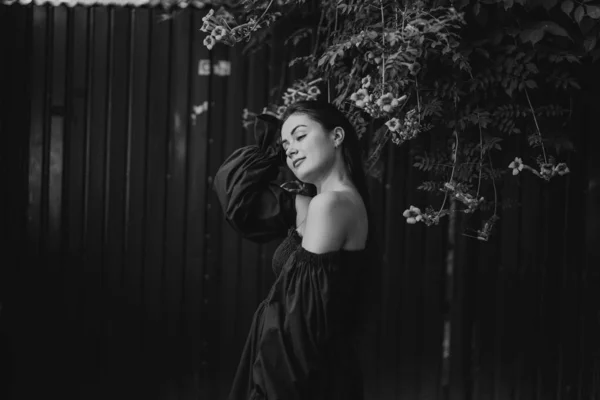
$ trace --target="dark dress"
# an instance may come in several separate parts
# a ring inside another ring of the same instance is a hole
[[[215,187],[228,222],[245,237],[258,242],[264,242],[279,237],[285,238],[273,255],[273,270],[277,277],[266,299],[260,303],[254,317],[229,396],[230,400],[358,400],[363,398],[361,374],[352,341],[357,307],[357,291],[361,269],[367,266],[366,250],[351,251],[342,250],[319,254],[312,253],[301,246],[301,238],[295,230],[295,194],[274,183],[278,170],[276,160],[256,146],[248,146],[234,152],[224,163],[215,177]]]

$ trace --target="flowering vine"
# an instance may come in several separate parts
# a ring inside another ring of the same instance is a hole
[[[286,35],[286,42],[294,45],[307,40],[311,43],[310,50],[290,63],[304,65],[307,75],[287,87],[279,88],[278,100],[263,109],[277,119],[288,106],[299,100],[325,98],[343,110],[356,127],[360,136],[367,134],[371,142],[365,168],[374,174],[382,169],[376,165],[387,142],[398,147],[411,142],[411,150],[421,148],[431,136],[423,134],[432,130],[449,137],[447,148],[411,151],[414,167],[428,174],[431,180],[423,182],[418,188],[442,196],[441,205],[422,207],[411,205],[403,214],[409,224],[437,225],[449,214],[479,215],[482,223],[473,236],[480,240],[488,240],[498,220],[498,191],[502,190],[501,179],[504,174],[517,175],[526,170],[544,182],[567,175],[570,171],[566,163],[557,159],[563,154],[558,146],[569,140],[555,141],[557,126],[566,125],[571,114],[569,98],[571,91],[580,88],[570,72],[572,64],[596,50],[587,41],[584,55],[556,45],[556,39],[567,38],[574,42],[568,30],[553,20],[537,21],[540,17],[529,10],[538,7],[555,8],[573,18],[575,25],[597,19],[595,11],[574,13],[549,2],[505,2],[498,0],[468,2],[461,5],[439,2],[435,6],[426,1],[400,2],[389,0],[323,0],[317,8],[304,7],[304,0],[242,0],[243,11],[237,13],[231,8],[215,6],[203,19],[202,31],[207,33],[204,44],[210,50],[218,43],[233,45],[258,34],[278,19],[284,24],[298,16],[314,15],[309,19],[318,25],[303,26]],[[512,154],[513,161],[491,162],[503,153],[503,148],[521,138],[527,138],[529,149]],[[499,5],[512,13],[488,23],[483,22],[483,9],[487,19],[496,18],[494,10]],[[545,85],[545,93],[561,92],[555,96],[537,94],[538,84]],[[248,123],[257,115],[246,110],[243,119]],[[532,150],[535,164],[528,165],[523,162]],[[552,131],[552,135],[542,136],[543,131]],[[534,47],[540,42],[544,42],[544,47]],[[551,154],[552,145],[558,153]]]

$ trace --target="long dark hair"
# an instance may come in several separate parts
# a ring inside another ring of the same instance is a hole
[[[355,129],[345,115],[336,107],[331,103],[319,101],[307,101],[295,102],[289,106],[284,113],[281,119],[283,122],[293,114],[304,114],[322,126],[328,131],[330,131],[337,127],[341,127],[345,133],[341,146],[342,153],[352,181],[356,187],[366,207],[369,218],[369,237],[371,237],[371,220],[370,216],[371,212],[369,194],[366,177],[363,165],[363,157],[362,146]]]

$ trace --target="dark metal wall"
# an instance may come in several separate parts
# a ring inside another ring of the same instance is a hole
[[[265,105],[271,85],[294,78],[284,68],[290,52],[279,41],[251,56],[219,45],[211,53],[202,45],[201,18],[205,11],[189,9],[162,23],[159,12],[148,8],[0,6],[0,105],[2,194],[0,221],[4,259],[0,279],[0,360],[9,367],[3,387],[8,399],[32,399],[41,395],[83,399],[224,399],[256,307],[272,283],[270,257],[277,243],[260,246],[241,240],[225,223],[209,184],[220,163],[232,150],[253,140],[241,127],[242,109],[258,111]],[[570,156],[571,175],[545,186],[530,176],[505,177],[504,194],[518,198],[523,207],[503,211],[500,231],[488,244],[460,236],[448,240],[446,227],[407,226],[401,212],[410,205],[427,204],[427,195],[414,190],[425,176],[411,168],[408,147],[387,151],[383,180],[370,182],[383,258],[380,314],[371,331],[373,348],[364,365],[369,399],[588,399],[600,397],[600,366],[598,362],[598,273],[597,269],[598,161],[594,157],[599,99],[597,86],[586,89],[578,102],[577,152]],[[448,253],[454,258],[454,270],[446,270]],[[461,218],[459,232],[471,225]]]

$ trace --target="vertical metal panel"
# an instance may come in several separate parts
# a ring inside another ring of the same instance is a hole
[[[481,245],[475,261],[477,266],[476,279],[477,284],[474,290],[474,296],[477,300],[474,305],[474,316],[473,339],[474,346],[473,363],[473,398],[488,400],[494,399],[494,374],[496,354],[495,353],[496,309],[496,283],[500,274],[497,260],[499,256],[498,241],[493,241]]]
[[[23,287],[14,284],[24,276],[28,276],[35,272],[26,267],[27,250],[32,248],[27,241],[27,213],[29,200],[26,188],[28,184],[27,164],[29,141],[29,112],[31,104],[30,88],[31,53],[22,50],[31,48],[32,38],[32,15],[25,10],[4,7],[0,7],[0,38],[0,70],[0,179],[2,183],[0,206],[0,250],[2,257],[0,264],[0,370],[4,371],[0,386],[0,398],[10,398],[25,381],[16,371],[22,362],[19,356],[20,350],[28,351],[15,337],[24,334],[31,325],[30,319],[33,315],[20,313],[16,309],[18,304],[27,307],[31,302],[17,301],[20,293],[32,291],[31,285]]]
[[[191,181],[194,189],[190,194],[189,198],[190,204],[194,204],[190,209],[194,218],[189,220],[189,230],[188,243],[198,264],[190,264],[189,269],[198,268],[198,272],[192,272],[194,286],[189,286],[193,308],[191,309],[194,314],[192,318],[195,337],[192,337],[194,356],[193,362],[195,379],[198,383],[198,396],[202,398],[210,398],[214,386],[208,379],[208,363],[217,364],[208,358],[209,351],[217,345],[212,340],[209,323],[212,306],[216,302],[207,296],[208,289],[216,285],[214,266],[210,266],[207,261],[214,240],[210,242],[209,221],[209,212],[207,205],[211,190],[210,171],[210,160],[211,142],[213,135],[210,129],[210,118],[214,104],[211,97],[211,93],[213,53],[202,44],[207,34],[200,32],[201,21],[196,18],[194,26],[197,32],[193,35],[194,89],[192,93],[192,109],[195,115],[192,138],[195,148],[189,167],[193,177]]]
[[[50,124],[48,170],[48,250],[54,253],[59,252],[61,238],[61,222],[64,148],[65,108],[66,68],[67,10],[63,8],[52,9],[52,18],[50,22],[53,27],[51,50],[51,69],[52,79],[50,91],[51,95],[50,108]]]
[[[42,232],[42,192],[43,148],[45,120],[44,115],[46,105],[45,96],[47,63],[48,59],[45,52],[48,38],[47,31],[47,16],[48,8],[36,7],[33,11],[32,51],[33,55],[31,77],[33,91],[31,97],[31,124],[29,152],[29,195],[30,201],[28,215],[28,232],[30,239],[30,254],[39,251]]]
[[[1,111],[2,155],[19,169],[12,182],[20,186],[2,205],[12,204],[18,212],[14,217],[4,208],[0,221],[20,221],[29,246],[6,304],[13,307],[10,332],[18,365],[15,387],[24,398],[52,392],[79,398],[225,398],[256,307],[271,283],[270,258],[276,243],[259,246],[242,240],[224,221],[210,185],[217,167],[236,148],[253,142],[252,132],[243,132],[240,121],[242,108],[260,111],[268,98],[268,86],[297,77],[297,71],[282,67],[290,52],[280,43],[249,56],[220,45],[210,52],[202,45],[201,18],[205,11],[186,9],[170,20],[159,22],[159,11],[142,8],[0,6],[0,19],[21,16],[6,27],[24,26],[32,37],[1,43],[19,54],[1,66],[3,72],[26,71],[18,83],[2,77],[1,104],[30,101],[26,108],[15,105]],[[591,111],[582,115],[576,144],[579,152],[571,156],[572,175],[547,185],[526,175],[501,181],[505,198],[521,198],[523,207],[503,210],[499,233],[487,244],[456,237],[456,269],[447,275],[444,256],[449,246],[445,227],[407,226],[401,212],[409,206],[435,201],[414,189],[424,176],[410,167],[409,148],[390,148],[384,157],[387,167],[381,181],[370,180],[375,223],[384,260],[381,278],[381,305],[371,333],[375,337],[364,366],[367,392],[372,399],[418,398],[441,399],[597,398],[600,385],[593,344],[597,332],[598,274],[592,266],[592,244],[583,240],[594,221],[585,221],[586,207],[595,207],[585,192],[593,165],[596,93],[590,92],[581,107]],[[445,316],[451,316],[450,380],[442,379],[442,342]],[[29,381],[41,366],[47,371],[38,387]],[[220,61],[231,62],[231,76],[221,75]],[[67,361],[67,367],[51,365],[58,356]],[[471,227],[474,219],[462,219],[462,227]],[[21,143],[14,153],[6,147]],[[3,238],[13,234],[4,228]]]
[[[67,36],[67,66],[63,72],[66,76],[66,102],[64,178],[63,205],[63,235],[65,252],[63,298],[65,314],[65,324],[68,328],[63,333],[65,340],[75,351],[71,351],[67,360],[74,365],[82,365],[79,355],[85,351],[86,340],[81,319],[87,311],[81,300],[85,287],[82,283],[84,278],[85,258],[85,235],[84,231],[87,175],[86,158],[89,137],[86,133],[88,110],[87,84],[88,74],[88,15],[84,8],[69,10]],[[80,381],[84,379],[82,371],[73,369],[70,374],[71,379]],[[77,387],[71,387],[71,390],[78,391]]]
[[[518,270],[519,264],[518,253],[519,239],[519,212],[517,208],[502,210],[501,219],[501,256],[499,262],[500,273],[496,284],[496,305],[494,310],[496,315],[495,350],[494,382],[495,398],[506,398],[510,396],[510,383],[512,376],[513,367],[510,363],[511,350],[506,339],[510,337],[510,317],[513,311],[513,298],[510,294],[513,290],[510,279],[511,271]],[[507,175],[503,183],[503,195],[507,198],[515,198],[520,199],[520,192],[517,186],[518,182]]]
[[[80,269],[74,266],[83,262],[83,216],[84,180],[85,138],[85,110],[86,100],[85,91],[87,27],[85,10],[81,9],[69,10],[67,36],[67,66],[64,71],[66,83],[66,96],[65,109],[67,120],[65,126],[65,145],[64,176],[65,183],[63,193],[63,238],[66,257],[73,261],[64,266],[72,268],[65,278],[64,296],[69,320],[76,318],[77,310],[78,283],[80,276]]]
[[[90,9],[92,37],[88,45],[92,49],[89,61],[93,66],[90,78],[91,87],[88,94],[90,107],[89,122],[89,139],[87,199],[86,221],[86,256],[84,285],[85,285],[84,299],[85,305],[83,319],[86,332],[86,341],[84,345],[85,359],[92,360],[94,375],[98,381],[93,378],[90,379],[93,384],[104,379],[107,371],[106,354],[106,325],[107,311],[105,307],[106,291],[106,273],[105,253],[106,237],[105,232],[106,206],[106,187],[108,178],[106,174],[106,161],[110,150],[107,146],[108,122],[108,100],[110,65],[109,46],[110,18],[108,9]]]
[[[150,43],[149,39],[152,22],[149,9],[133,9],[129,14],[129,35],[128,39],[130,51],[128,58],[129,69],[128,74],[129,85],[128,92],[127,148],[125,201],[126,235],[124,239],[125,252],[124,261],[124,291],[132,313],[128,316],[131,325],[127,341],[133,360],[144,360],[146,352],[144,337],[146,316],[145,312],[144,281],[146,262],[145,252],[146,246],[145,234],[149,221],[145,198],[148,183],[146,179],[147,169],[147,153],[149,124],[147,115],[148,107]],[[138,375],[131,386],[137,388],[142,386],[143,378]]]
[[[166,331],[163,312],[164,296],[164,262],[166,187],[166,162],[168,146],[169,101],[168,97],[170,77],[170,23],[156,23],[158,13],[153,10],[151,14],[152,24],[150,39],[149,87],[148,96],[148,131],[146,162],[146,191],[144,200],[147,208],[147,222],[144,234],[146,247],[144,251],[145,262],[144,279],[144,304],[146,315],[143,333],[144,346],[149,356],[147,360],[156,374],[163,374],[170,363],[167,343],[162,342]]]
[[[375,196],[372,196],[372,204],[373,214],[378,216],[375,227],[379,235],[385,238],[381,245],[383,253],[382,290],[382,302],[380,336],[379,340],[381,348],[378,355],[380,367],[378,380],[379,396],[385,398],[396,395],[398,388],[397,366],[402,358],[400,352],[401,340],[400,340],[402,325],[397,323],[402,305],[400,296],[406,283],[403,283],[402,274],[405,268],[401,258],[403,253],[393,251],[395,243],[390,243],[390,239],[398,242],[403,233],[404,224],[398,224],[398,216],[392,217],[386,220],[377,214],[377,210],[379,206]],[[387,156],[386,172],[384,176],[384,191],[380,190],[383,214],[391,216],[394,208],[402,209],[405,205],[405,200],[398,194],[403,193],[405,185],[405,172],[402,168],[398,168],[402,162],[404,152],[390,147]],[[395,287],[384,282],[397,282]],[[391,264],[398,268],[390,268]],[[375,192],[372,185],[371,193]],[[390,344],[384,348],[385,343]]]
[[[400,313],[400,320],[405,321],[400,328],[401,336],[399,350],[400,373],[399,380],[398,395],[411,398],[419,395],[419,378],[418,374],[420,362],[420,326],[418,317],[420,312],[419,296],[421,279],[419,279],[422,269],[424,250],[423,238],[425,226],[410,226],[401,221],[399,212],[396,216],[400,228],[405,230],[405,235],[401,240],[405,247],[402,256],[402,275],[400,279],[402,283]],[[405,181],[408,188],[415,188],[426,175],[417,171],[410,171],[410,159],[407,152],[401,159],[403,163],[395,168],[408,172]],[[407,201],[406,206],[401,209],[407,209],[411,204],[423,204],[426,198],[423,192],[408,189],[404,197]],[[408,147],[402,150],[408,151]]]
[[[214,284],[219,278],[222,262],[222,251],[223,247],[221,239],[223,219],[217,197],[213,190],[209,190],[206,199],[206,238],[205,277],[210,278],[205,280],[203,305],[206,309],[203,325],[206,342],[206,362],[203,366],[206,382],[218,382],[217,374],[219,370],[218,358],[219,340],[218,329],[220,316],[218,312],[218,287]],[[235,117],[228,111],[226,102],[227,86],[230,76],[226,68],[221,68],[229,63],[229,57],[230,49],[223,45],[216,45],[212,51],[210,91],[210,99],[208,155],[208,184],[212,184],[214,176],[224,159],[223,149],[224,145],[226,119]],[[211,385],[207,395],[211,398],[216,398],[216,385]]]
[[[168,148],[166,209],[165,252],[165,315],[168,327],[167,334],[169,338],[176,338],[180,336],[183,297],[184,261],[183,262],[184,251],[185,199],[186,166],[188,153],[187,133],[189,117],[189,107],[187,94],[187,86],[191,64],[189,51],[190,45],[189,26],[192,15],[188,13],[175,18],[171,25],[170,62],[170,79],[168,135]],[[182,355],[185,350],[179,347],[185,343],[181,343],[174,346],[174,351]]]
[[[52,42],[52,37],[49,32],[51,26],[48,8],[40,8],[33,15],[32,47],[38,51],[32,57],[31,79],[32,83],[31,119],[37,122],[31,124],[29,147],[29,183],[31,187],[27,231],[29,237],[25,270],[20,272],[19,278],[29,283],[23,289],[25,293],[32,294],[43,289],[36,277],[40,276],[48,277],[46,271],[36,265],[36,261],[46,255],[45,248],[45,235],[47,224],[47,190],[48,140],[49,123],[48,119],[49,107],[45,90],[40,93],[36,93],[35,87],[49,88],[51,77],[51,61],[46,53]],[[40,348],[36,346],[26,347],[23,343],[15,342],[16,369],[21,368],[39,352]],[[48,323],[48,318],[41,310],[47,303],[38,308],[33,307],[33,301],[22,302],[19,312],[28,314],[30,318],[34,317],[39,321]],[[17,375],[13,386],[15,390],[30,396],[32,391],[27,385],[26,379],[22,376]],[[23,341],[35,336],[28,332],[32,324],[21,320],[18,332]],[[48,293],[47,289],[42,293]]]
[[[129,20],[129,11],[122,8],[110,8],[109,13],[109,65],[110,89],[108,91],[107,144],[107,157],[105,167],[106,178],[104,231],[106,236],[104,248],[105,272],[105,306],[107,310],[107,318],[104,328],[108,339],[106,345],[107,375],[113,377],[117,387],[120,380],[129,375],[129,371],[133,366],[129,361],[131,355],[125,333],[132,327],[129,322],[132,309],[127,302],[123,304],[128,295],[123,284],[124,268],[124,259],[123,244],[125,240],[125,229],[127,222],[125,218],[126,172],[126,164],[128,155],[127,136],[128,107],[127,103],[128,91],[128,57],[130,50],[128,46]],[[127,356],[123,362],[123,355]]]
[[[600,291],[596,290],[600,282],[600,271],[597,267],[600,262],[600,248],[596,245],[600,240],[600,226],[597,222],[600,218],[600,158],[592,156],[600,144],[600,139],[598,135],[591,134],[580,140],[577,147],[582,149],[580,155],[579,171],[585,171],[584,178],[584,185],[578,190],[569,192],[570,198],[574,200],[581,197],[586,199],[578,217],[586,222],[584,227],[573,224],[573,230],[582,229],[585,233],[585,239],[577,244],[577,248],[568,247],[573,252],[582,254],[583,262],[579,271],[577,291],[579,292],[579,302],[581,309],[578,334],[579,353],[581,357],[579,365],[579,376],[577,388],[578,399],[583,399],[594,396],[598,396],[600,391],[600,378],[598,358],[598,353],[591,357],[589,347],[600,334],[600,326],[596,317],[600,298]],[[599,86],[597,81],[587,89],[586,96],[579,100],[582,107],[588,111],[584,114],[589,118],[580,118],[579,123],[579,129],[589,132],[595,125],[596,117],[600,111],[600,104],[598,100]],[[569,238],[569,243],[578,242],[579,234]],[[589,67],[588,72],[595,71],[595,67]]]
[[[6,197],[2,196],[0,198],[0,224],[6,223],[8,206]],[[0,63],[0,88],[8,87],[8,83],[6,81],[8,63]],[[7,122],[7,118],[6,114],[3,110],[0,114],[0,134],[3,139],[6,140]],[[12,50],[11,46],[6,42],[0,42],[0,51],[5,54]],[[0,170],[1,176],[5,176],[8,166],[5,160],[0,159]],[[0,7],[0,21],[4,21],[7,19],[8,9],[7,7]],[[8,99],[5,95],[0,98],[0,110],[7,109]],[[0,26],[0,35],[4,36],[8,34],[9,24],[4,24]],[[6,142],[0,140],[0,148],[8,146]],[[3,234],[0,239],[5,239]]]
[[[187,111],[189,119],[187,170],[187,177],[185,241],[186,255],[184,290],[186,323],[185,337],[188,341],[191,358],[191,367],[201,365],[208,342],[203,332],[204,310],[202,305],[205,286],[215,284],[215,279],[209,275],[206,280],[206,264],[204,258],[206,247],[205,243],[206,219],[205,203],[209,187],[207,168],[208,150],[208,117],[210,110],[208,87],[211,75],[204,75],[200,70],[206,59],[210,63],[209,52],[202,44],[205,34],[199,30],[201,25],[200,16],[195,13],[190,24],[190,41],[189,45],[190,57],[190,81],[184,95],[189,98],[189,107]],[[199,396],[206,397],[206,382],[201,380],[200,369],[195,368],[193,378],[198,381]]]
[[[237,332],[243,331],[238,314],[239,310],[239,302],[238,298],[241,286],[245,284],[241,279],[241,268],[247,268],[246,262],[242,257],[240,236],[229,226],[225,225],[222,230],[222,256],[219,268],[220,272],[219,277],[220,287],[218,312],[221,317],[219,321],[219,331],[220,335],[219,346],[219,393],[217,398],[224,398],[228,395],[230,382],[233,378],[241,350],[241,343],[236,340],[238,336]],[[225,122],[224,137],[224,157],[228,156],[244,144],[244,135],[241,122],[242,113],[246,103],[244,93],[246,60],[239,52],[233,51],[230,53],[231,71],[231,76],[228,81],[226,97],[227,101],[227,118]]]
[[[420,365],[419,375],[420,379],[419,396],[423,398],[441,398],[442,365],[443,357],[444,322],[445,307],[444,302],[444,281],[446,264],[443,250],[446,242],[445,233],[447,229],[446,223],[442,223],[440,226],[427,228],[423,239],[423,254],[422,275],[420,279],[422,285],[421,298],[423,306],[420,312],[421,324],[421,330],[419,334],[422,338],[421,351],[419,355]],[[442,199],[430,193],[425,200],[428,204],[441,205]],[[441,145],[431,138],[429,145],[430,150],[437,148]]]

